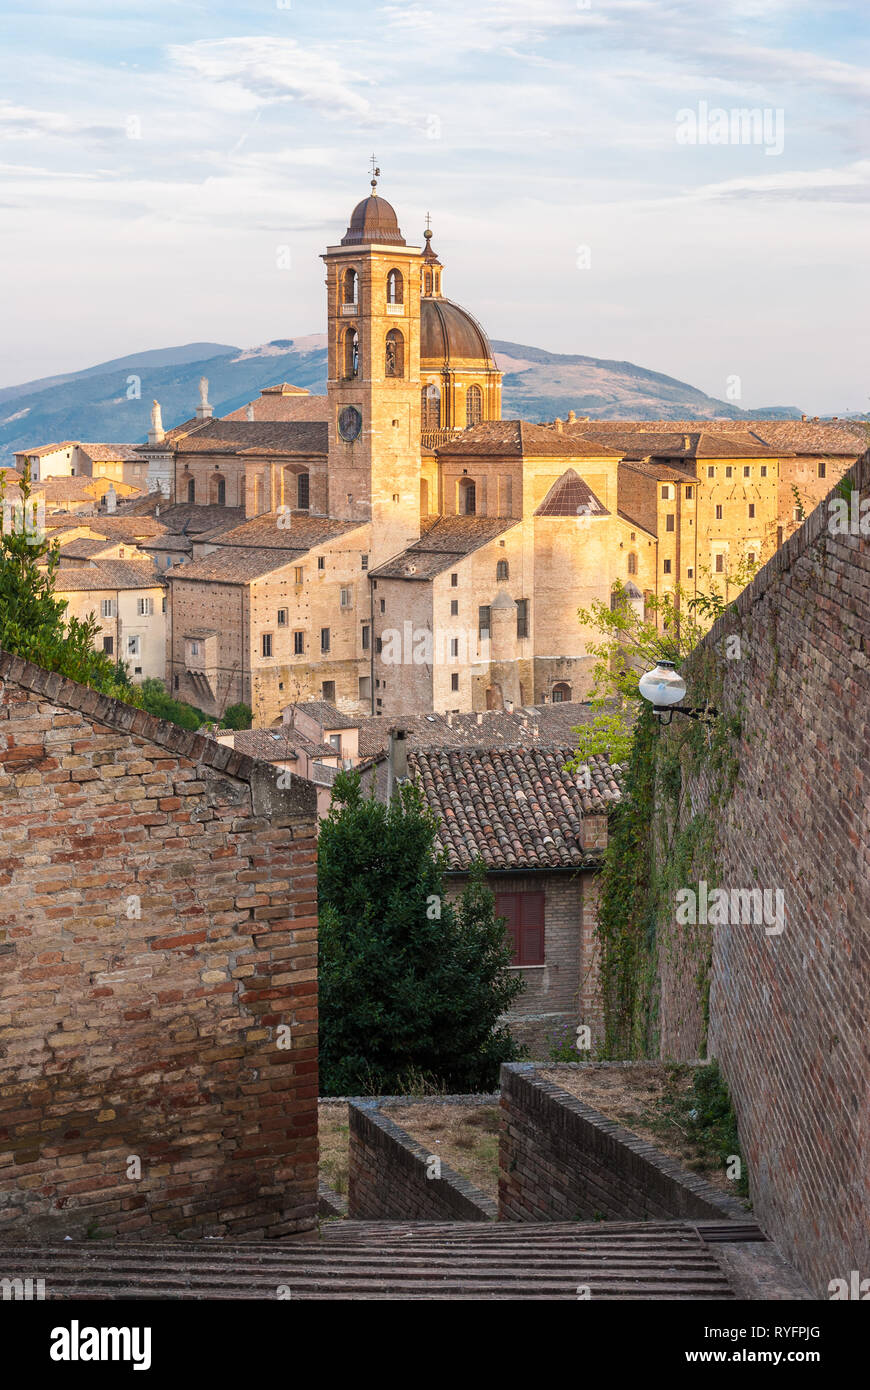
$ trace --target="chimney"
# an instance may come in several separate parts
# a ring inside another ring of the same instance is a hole
[[[408,780],[407,750],[406,733],[404,729],[397,728],[390,731],[389,737],[387,767],[387,799],[391,800],[395,790],[398,785]]]
[[[556,430],[561,434],[563,430],[563,422],[561,418],[557,417],[554,422]]]
[[[246,409],[246,418],[248,422],[253,422],[255,418],[254,413],[254,408],[253,404],[249,404]]]
[[[806,414],[802,414],[801,416],[801,420],[802,422],[806,422],[807,418]]]
[[[567,418],[568,423],[573,423],[576,419],[576,415],[573,409],[569,411]]]
[[[162,424],[161,410],[158,400],[152,401],[151,420],[151,428],[148,433],[148,444],[153,445],[162,444],[165,439],[165,433]]]
[[[481,712],[477,712],[476,721],[478,725],[481,725],[483,721],[483,716]]]
[[[683,447],[685,451],[689,451],[691,447],[691,437],[688,435],[683,435]]]
[[[213,407],[208,401],[208,379],[203,376],[199,380],[200,402],[196,409],[196,419],[202,421],[212,418],[213,414]]]
[[[448,727],[452,729],[452,715],[449,711],[446,715],[446,719]]]

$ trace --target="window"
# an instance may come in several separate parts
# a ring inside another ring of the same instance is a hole
[[[162,598],[162,611],[164,614],[167,610],[167,600],[165,594]]]
[[[187,499],[188,503],[195,503],[196,499],[196,493],[195,480],[190,478],[187,485]]]
[[[454,672],[451,676],[451,691],[459,691],[459,674]]]
[[[637,554],[634,552],[629,552],[627,559],[627,571],[629,575],[637,575]]]
[[[686,500],[693,500],[693,486],[687,486],[685,490],[685,496]]]
[[[190,653],[192,657],[198,657],[200,654],[200,646],[199,642],[194,640],[190,644]]]
[[[474,482],[470,479],[461,479],[459,483],[459,513],[463,515],[472,515],[476,514],[476,487]]]
[[[385,599],[381,598],[379,601],[380,613],[385,613]]]
[[[112,636],[104,636],[102,640],[104,654],[113,655],[114,649],[114,640]]]
[[[497,563],[497,572],[496,577],[497,581],[506,581],[509,577],[509,563],[505,560],[499,560]]]
[[[277,625],[282,626],[287,625],[288,610],[285,608],[281,608],[277,610]]]
[[[694,576],[694,571],[693,567],[687,567],[687,578],[692,579]]]
[[[368,554],[361,554],[361,567],[362,571],[368,571],[368,566],[369,558]]]
[[[662,500],[671,500],[672,496],[671,485],[663,485],[661,489],[661,494]]]
[[[763,464],[760,468],[760,477],[767,477],[767,466]]]
[[[116,601],[113,599],[103,599],[101,602],[101,618],[113,617],[116,615]]]
[[[707,471],[707,478],[715,478],[715,471],[716,471],[714,466],[708,466]]]
[[[345,609],[349,609],[353,607],[353,597],[351,587],[340,587],[340,608]]]
[[[421,426],[423,430],[434,431],[439,429],[440,423],[440,392],[438,387],[432,383],[422,388],[421,397]]]
[[[359,700],[371,700],[371,678],[367,676],[358,677],[359,693]]]
[[[345,335],[345,378],[353,378],[357,376],[359,365],[359,336],[356,329],[349,328]]]
[[[322,682],[322,700],[329,702],[334,702],[335,698],[335,682],[331,680]]]
[[[450,579],[451,581],[451,587],[458,587],[458,573],[451,573]]]
[[[295,656],[303,655],[305,650],[304,643],[304,631],[300,630],[293,631],[293,651]]]
[[[668,514],[666,517],[666,532],[672,532],[675,530],[675,519],[674,514]]]
[[[294,566],[294,583],[299,584],[303,582],[303,566]]]
[[[553,703],[567,702],[571,700],[571,688],[569,684],[565,682],[558,682],[553,687],[551,694],[551,699]]]
[[[529,600],[525,598],[517,600],[517,637],[521,639],[529,637]]]
[[[478,639],[489,638],[491,622],[491,609],[489,605],[483,605],[478,607]]]
[[[717,504],[715,507],[715,520],[723,520],[723,508],[722,504]]]
[[[450,638],[450,654],[451,658],[459,658],[459,638]]]
[[[748,503],[748,514],[750,520],[755,518],[755,503]]]
[[[724,573],[724,555],[720,553],[715,556],[715,563],[714,568],[716,573]]]
[[[174,689],[179,690],[179,677],[176,673],[174,676]]]
[[[733,474],[733,467],[728,465],[725,469],[725,473],[726,479],[732,478]]]
[[[127,656],[139,656],[141,653],[141,640],[139,634],[127,636]]]
[[[325,556],[322,555],[317,557],[317,567],[318,571],[325,571]]]
[[[450,612],[451,616],[458,616],[459,608],[459,604],[458,600],[451,600]]]
[[[403,276],[398,270],[394,269],[389,272],[387,279],[387,300],[388,304],[398,305],[403,303]]]
[[[431,271],[427,270],[424,276],[424,295],[431,295],[433,283],[432,280],[432,275]]]
[[[747,554],[747,560],[749,564],[754,564],[756,560],[756,553],[753,551],[748,551]]]
[[[225,506],[226,502],[226,483],[224,478],[217,479],[216,500],[217,505],[221,506]]]
[[[330,627],[321,628],[320,636],[321,642],[321,653],[328,653],[330,650]]]
[[[670,559],[665,559],[663,562],[663,573],[667,575],[671,574],[672,570],[672,563]]]
[[[361,642],[362,650],[367,651],[370,649],[370,639],[371,629],[369,624],[363,624],[361,628]]]
[[[386,334],[385,351],[385,377],[390,378],[399,378],[404,376],[404,337],[400,330],[392,329]]]
[[[472,384],[468,389],[466,395],[466,426],[470,427],[480,422],[482,418],[482,393],[480,387]]]
[[[751,477],[751,466],[745,465],[743,468],[743,477]]]
[[[353,269],[349,269],[345,271],[343,278],[343,284],[342,299],[344,304],[356,306],[358,303],[358,293],[359,279],[357,271]]]
[[[328,735],[328,741],[331,746],[339,752],[341,751],[341,737],[340,733],[333,733]]]
[[[300,473],[297,478],[297,505],[300,510],[308,510],[310,494],[309,490],[310,476],[308,473]]]
[[[154,610],[154,602],[152,597],[139,597],[137,600],[137,616],[149,616],[153,614]]]
[[[823,480],[826,476],[826,463],[821,461],[818,464],[818,477]]]
[[[544,912],[545,896],[543,892],[512,893],[500,893],[496,892],[495,915],[505,919],[505,930],[512,944],[512,965],[542,965],[544,961]]]
[[[382,650],[382,637],[376,637],[375,642],[375,650],[377,654],[381,654]]]
[[[272,633],[263,633],[261,639],[261,653],[264,658],[270,658],[272,655]]]

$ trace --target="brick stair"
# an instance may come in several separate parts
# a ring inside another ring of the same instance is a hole
[[[402,1223],[342,1221],[326,1223],[319,1236],[270,1243],[209,1241],[166,1243],[103,1242],[85,1245],[69,1242],[42,1246],[2,1244],[3,1266],[10,1276],[44,1278],[47,1299],[275,1299],[280,1285],[291,1299],[474,1300],[514,1299],[537,1300],[578,1299],[578,1286],[589,1285],[592,1300],[722,1300],[736,1297],[725,1273],[694,1225],[678,1222],[566,1224],[496,1223]]]

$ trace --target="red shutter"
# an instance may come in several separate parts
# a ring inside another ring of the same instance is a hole
[[[520,964],[520,924],[519,903],[521,895],[513,893],[496,893],[495,915],[506,919],[505,931],[511,942],[512,950],[512,965]]]
[[[545,896],[542,891],[518,895],[520,906],[520,946],[519,963],[526,965],[544,964],[544,908]]]

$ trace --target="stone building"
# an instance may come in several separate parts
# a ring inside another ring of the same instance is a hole
[[[55,572],[54,590],[57,597],[67,602],[66,618],[87,619],[92,613],[100,623],[95,643],[97,649],[127,664],[130,678],[135,682],[164,677],[166,645],[166,597],[164,581],[152,567],[139,561],[111,558],[86,558],[82,564],[61,564]]]

